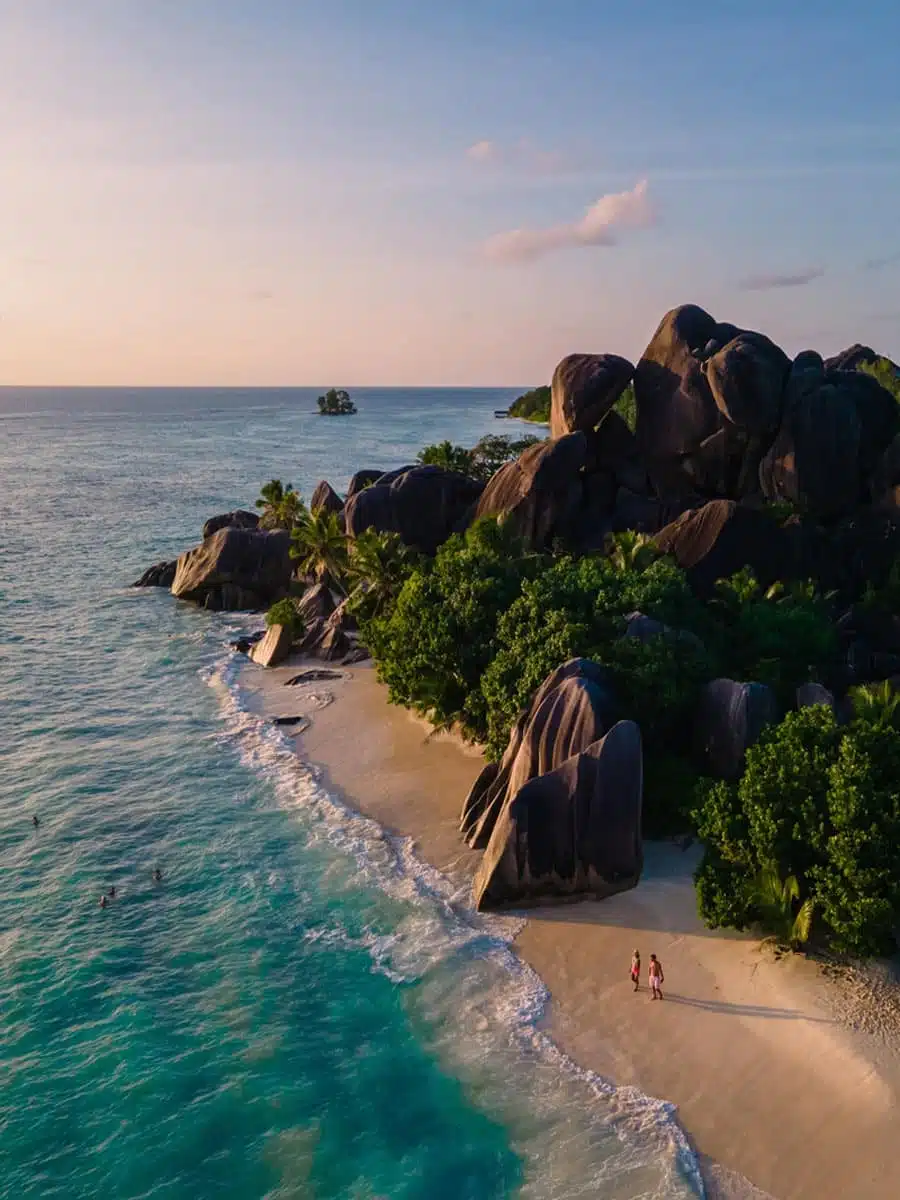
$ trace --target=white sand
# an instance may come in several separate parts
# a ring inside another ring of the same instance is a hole
[[[533,909],[517,945],[550,988],[549,1031],[575,1060],[620,1084],[633,1084],[647,1094],[673,1101],[704,1162],[709,1196],[751,1198],[767,1193],[778,1200],[898,1197],[900,1178],[890,1159],[900,1141],[900,1061],[884,1013],[884,989],[872,996],[858,986],[825,977],[817,964],[793,955],[777,961],[769,949],[748,936],[707,931],[698,920],[691,876],[697,855],[651,842],[641,883],[635,890],[609,899]],[[342,678],[296,688],[282,685],[306,663],[267,671],[254,668],[244,682],[255,688],[266,715],[311,714],[311,728],[296,737],[299,752],[325,769],[325,784],[384,825],[413,838],[422,857],[459,880],[469,879],[479,855],[464,848],[456,829],[462,801],[483,763],[480,755],[389,704],[369,665],[341,670]],[[666,974],[665,1002],[650,1003],[645,987],[635,996],[627,977],[632,948],[639,947],[645,968],[652,951],[660,957]],[[309,694],[336,700],[321,709]]]

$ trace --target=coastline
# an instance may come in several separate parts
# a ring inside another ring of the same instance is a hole
[[[899,1122],[893,1112],[900,1089],[900,1063],[871,999],[855,998],[811,960],[790,956],[780,960],[751,936],[705,929],[697,919],[691,876],[697,855],[669,845],[650,843],[639,888],[606,900],[532,909],[514,947],[546,983],[551,995],[543,1028],[575,1062],[616,1083],[673,1102],[700,1158],[709,1197],[749,1199],[767,1195],[779,1200],[850,1196],[887,1197],[897,1194],[890,1165]],[[480,753],[388,702],[371,664],[334,669],[340,677],[290,689],[283,684],[307,664],[294,660],[276,669],[248,668],[241,681],[256,712],[267,717],[309,715],[311,724],[292,738],[298,753],[321,769],[325,787],[387,828],[412,838],[420,856],[452,880],[464,902],[479,854],[464,847],[456,827],[463,798],[482,765]],[[639,946],[645,963],[653,950],[667,970],[667,1003],[648,1006],[646,988],[635,997],[626,976],[632,948]]]

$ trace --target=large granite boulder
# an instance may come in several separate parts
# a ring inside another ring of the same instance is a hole
[[[346,530],[350,537],[356,537],[366,529],[373,528],[380,532],[396,532],[406,545],[431,554],[454,532],[463,527],[466,518],[481,495],[484,485],[460,473],[429,465],[420,465],[382,476],[377,482],[348,499],[345,509]]]
[[[336,606],[330,588],[324,583],[319,582],[312,585],[306,589],[297,605],[298,613],[302,620],[304,628],[308,628],[313,622],[327,618],[334,612]]]
[[[826,360],[824,366],[830,370],[857,371],[862,365],[871,365],[878,360],[879,356],[871,347],[858,343],[856,343]]]
[[[326,480],[321,480],[314,489],[310,499],[310,511],[314,514],[320,511],[337,514],[343,512],[344,502],[340,496]]]
[[[584,432],[578,431],[530,447],[517,459],[506,464],[492,476],[477,504],[475,518],[493,516],[509,523],[528,545],[540,549],[547,548],[555,537],[567,535],[573,527],[583,500],[583,469],[587,460],[588,440]]]
[[[256,663],[264,667],[274,667],[285,661],[291,653],[293,642],[293,633],[286,627],[279,624],[273,624],[267,628],[265,635],[249,649],[249,657]]]
[[[777,580],[795,579],[798,573],[793,540],[766,511],[744,506],[729,500],[716,500],[683,514],[660,531],[653,540],[663,554],[671,555],[684,570],[694,591],[703,598],[714,594],[716,582],[748,566],[765,588]]]
[[[303,637],[296,648],[299,653],[330,662],[343,661],[354,647],[348,635],[347,615],[343,606],[339,606],[328,617],[316,619],[307,626]]]
[[[786,501],[818,518],[830,519],[852,511],[860,501],[860,474],[859,470],[861,425],[856,406],[846,393],[835,385],[823,381],[821,385],[794,392],[775,441],[760,465],[760,482],[764,496],[771,501]]]
[[[637,415],[636,434],[639,447],[653,474],[656,462],[676,460],[692,452],[719,427],[719,411],[702,366],[701,352],[711,343],[716,346],[717,322],[707,313],[696,305],[686,305],[672,310],[664,317],[636,367],[634,381]]]
[[[351,479],[347,488],[346,499],[348,501],[354,496],[380,479],[384,472],[376,469],[362,469],[354,474]]]
[[[156,587],[170,588],[175,578],[177,563],[173,561],[162,561],[148,568],[132,586],[137,588]]]
[[[177,561],[176,573],[171,587],[173,595],[216,611],[265,609],[286,594],[292,573],[290,554],[291,536],[284,530],[269,532],[241,529],[229,526],[216,531],[200,545],[182,554]]]
[[[602,898],[636,886],[643,866],[641,824],[643,769],[640,730],[632,721],[621,721],[603,736],[550,771],[526,782],[501,811],[473,884],[473,901],[479,910],[586,895]]]
[[[737,779],[743,771],[746,750],[758,740],[764,728],[779,719],[778,707],[774,694],[768,686],[757,682],[742,683],[721,677],[712,681],[702,690],[694,725],[695,747],[706,771],[714,777],[729,780]]]
[[[526,781],[553,769],[604,734],[614,720],[614,705],[607,670],[591,660],[579,658],[568,661],[552,672],[535,693],[528,707],[511,731],[509,743],[500,763],[487,763],[464,801],[460,824],[461,831],[468,844],[474,848],[486,847],[500,812]]]
[[[853,402],[860,425],[860,437],[858,466],[864,490],[871,479],[881,460],[900,430],[900,407],[894,397],[872,376],[864,372],[846,371],[828,371],[825,379]]]
[[[687,511],[692,511],[703,503],[699,498],[669,502],[624,488],[619,489],[610,519],[610,528],[612,532],[632,531],[650,535],[658,533]]]
[[[242,529],[258,529],[260,519],[257,513],[247,510],[234,510],[234,511],[214,516],[208,519],[203,526],[202,535],[204,539],[221,529],[231,527]]]
[[[751,435],[763,436],[773,434],[779,428],[783,391],[791,363],[787,355],[766,336],[751,332],[742,332],[704,362],[702,367],[717,407],[728,422]]]
[[[835,696],[828,688],[818,682],[808,682],[797,687],[795,695],[797,708],[801,709],[807,707],[824,706],[836,711]]]
[[[639,451],[636,437],[620,414],[614,410],[605,416],[596,429],[588,434],[588,460],[586,469],[590,473],[601,471],[611,474],[619,486],[640,494],[647,494],[650,489],[646,469]]]
[[[550,426],[552,438],[558,438],[577,430],[590,431],[607,415],[634,375],[634,367],[628,360],[612,354],[569,354],[557,366],[552,377]]]
[[[879,500],[884,491],[883,463],[894,438],[900,431],[900,412],[894,398],[872,376],[851,370],[829,369],[814,352],[804,352],[793,363],[786,387],[783,421],[773,444],[761,462],[759,473],[761,489],[769,501],[786,500],[818,519],[831,520],[851,514],[862,501]]]
[[[758,465],[781,420],[784,387],[790,364],[788,358],[768,337],[717,321],[698,306],[686,305],[667,313],[636,368],[634,383],[637,408],[637,440],[658,496],[669,501],[688,498],[693,492],[733,499],[758,491]]]

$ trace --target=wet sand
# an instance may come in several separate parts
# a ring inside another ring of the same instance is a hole
[[[900,1017],[895,988],[876,996],[858,980],[828,978],[818,964],[797,955],[777,959],[770,948],[750,936],[704,929],[697,916],[692,876],[697,852],[661,843],[647,843],[644,873],[638,888],[607,900],[532,908],[516,946],[550,988],[547,1029],[572,1058],[615,1082],[676,1103],[681,1121],[703,1159],[708,1196],[724,1198],[771,1196],[778,1200],[896,1197],[900,1191],[891,1158],[900,1137],[900,1064],[895,1033]],[[479,752],[389,703],[370,665],[338,669],[340,677],[295,687],[283,686],[298,670],[323,664],[299,663],[271,670],[249,667],[243,681],[267,717],[308,714],[310,726],[294,738],[299,753],[323,769],[323,783],[382,824],[414,839],[419,855],[451,877],[465,895],[480,854],[465,848],[456,829],[462,801],[484,762]],[[651,951],[660,957],[666,974],[665,1001],[650,1003],[644,978],[636,996],[627,977],[633,948],[640,948],[645,970]]]

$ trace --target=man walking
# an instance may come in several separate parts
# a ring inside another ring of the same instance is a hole
[[[657,958],[656,954],[651,954],[648,973],[651,992],[650,1000],[661,999],[662,1001],[663,997],[661,986],[664,981],[664,976],[661,962]]]

